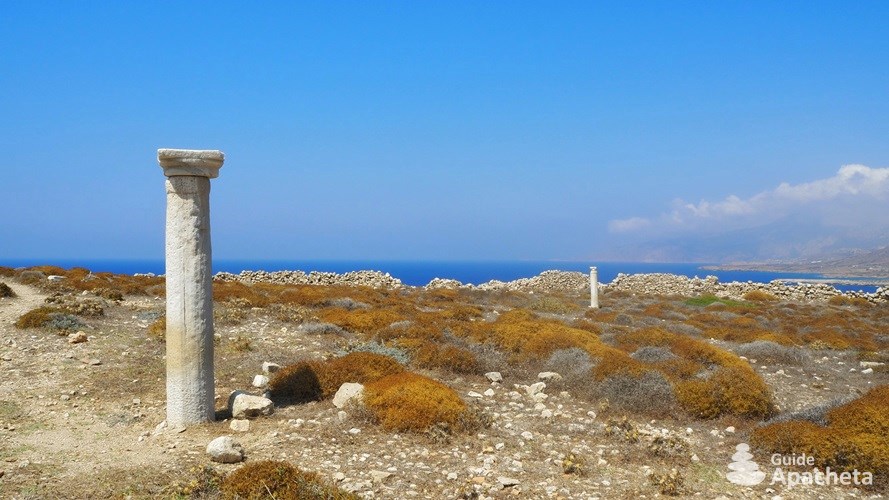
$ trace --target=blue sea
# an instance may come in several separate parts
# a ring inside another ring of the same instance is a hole
[[[608,283],[620,273],[632,274],[641,273],[669,273],[688,277],[714,275],[722,282],[741,281],[768,282],[777,279],[818,279],[823,277],[817,274],[760,272],[756,271],[719,271],[702,269],[706,264],[672,263],[533,261],[396,261],[374,260],[215,260],[213,264],[214,272],[226,271],[236,274],[243,270],[263,270],[268,271],[291,270],[334,272],[339,273],[360,270],[375,270],[389,273],[406,284],[414,286],[424,285],[435,277],[456,279],[464,283],[478,284],[492,280],[511,281],[519,278],[536,276],[543,271],[553,269],[588,273],[591,265],[597,266],[599,282]],[[56,265],[64,268],[84,267],[96,272],[109,272],[125,274],[144,273],[164,274],[164,260],[121,260],[12,259],[0,261],[0,265],[12,267],[39,265]],[[871,292],[877,290],[875,286],[833,284],[840,290],[860,290]]]

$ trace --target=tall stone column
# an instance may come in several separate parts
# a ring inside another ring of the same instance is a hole
[[[598,276],[597,267],[590,266],[590,308],[599,308],[598,291]]]
[[[166,362],[167,424],[173,427],[214,420],[214,393],[213,315],[210,222],[209,203],[210,179],[217,177],[224,160],[224,153],[214,150],[194,150],[158,149],[158,162],[165,172],[167,197],[165,246],[166,262]]]

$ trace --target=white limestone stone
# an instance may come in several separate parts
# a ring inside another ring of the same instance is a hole
[[[208,445],[206,450],[212,461],[223,463],[236,463],[243,460],[243,450],[241,445],[230,436],[221,436],[212,440]]]
[[[333,397],[333,403],[336,408],[344,408],[351,402],[356,401],[360,401],[364,392],[364,386],[359,383],[343,383]]]
[[[229,398],[232,417],[236,419],[255,418],[264,415],[271,415],[274,411],[274,403],[269,399],[264,397],[247,394],[240,391],[235,391]]]

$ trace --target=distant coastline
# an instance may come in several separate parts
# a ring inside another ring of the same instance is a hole
[[[831,279],[820,273],[722,268],[713,264],[693,263],[664,263],[569,261],[395,261],[373,260],[241,260],[218,259],[213,261],[213,272],[228,272],[236,274],[246,270],[282,271],[293,270],[345,273],[350,271],[373,270],[388,273],[410,286],[423,286],[434,278],[455,279],[463,283],[480,284],[491,280],[508,281],[535,276],[546,270],[574,271],[588,273],[591,265],[598,267],[599,282],[610,283],[620,274],[636,274],[663,273],[689,277],[715,275],[723,284],[733,281],[767,283],[776,280],[791,282],[819,282],[829,284],[842,291],[860,290],[873,293],[882,283],[864,280]],[[110,272],[124,274],[147,273],[164,274],[164,261],[160,259],[127,260],[109,259],[0,259],[0,266],[21,267],[40,265],[54,265],[65,268],[82,267],[98,272]]]
[[[849,265],[835,265],[829,262],[824,262],[801,263],[797,262],[789,263],[733,263],[717,265],[706,265],[701,268],[710,271],[758,272],[775,273],[792,273],[815,274],[821,278],[810,278],[821,282],[853,284],[884,284],[889,283],[889,269],[882,266],[874,266],[865,268]]]

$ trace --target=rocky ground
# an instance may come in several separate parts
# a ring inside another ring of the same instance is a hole
[[[469,435],[402,434],[385,431],[357,415],[343,412],[328,401],[277,407],[272,415],[249,420],[248,430],[233,430],[229,418],[185,429],[164,429],[164,344],[148,336],[147,329],[164,310],[163,298],[128,295],[122,302],[104,301],[104,316],[85,318],[80,329],[86,336],[85,343],[42,329],[18,329],[12,325],[20,315],[45,303],[49,291],[5,279],[17,297],[0,300],[0,498],[36,498],[175,497],[197,482],[206,466],[225,475],[241,465],[210,462],[206,445],[217,436],[231,435],[243,446],[247,462],[263,459],[284,459],[365,498],[649,498],[671,493],[693,498],[882,498],[880,491],[834,486],[803,485],[790,488],[767,481],[753,487],[736,486],[725,479],[737,444],[746,442],[756,422],[730,417],[704,421],[681,414],[656,419],[619,410],[602,401],[581,397],[574,386],[553,380],[540,387],[537,372],[501,366],[503,381],[492,382],[482,374],[459,375],[448,372],[424,372],[454,388],[468,403],[479,406],[491,426]],[[300,359],[330,357],[347,349],[355,337],[336,333],[308,334],[259,308],[245,308],[234,321],[217,321],[216,371],[217,405],[223,417],[229,393],[238,389],[263,393],[250,385],[265,361],[285,365]],[[747,358],[772,389],[781,411],[795,411],[889,383],[887,371],[865,369],[854,350],[814,350],[805,348],[805,363],[775,363]],[[668,324],[673,320],[644,312],[656,301],[647,295],[604,294],[603,309],[626,325]],[[754,452],[761,470],[771,474],[768,455]],[[582,316],[583,310],[557,313],[559,317]],[[715,343],[731,350],[735,343],[715,339]],[[682,297],[660,299],[682,304]]]

